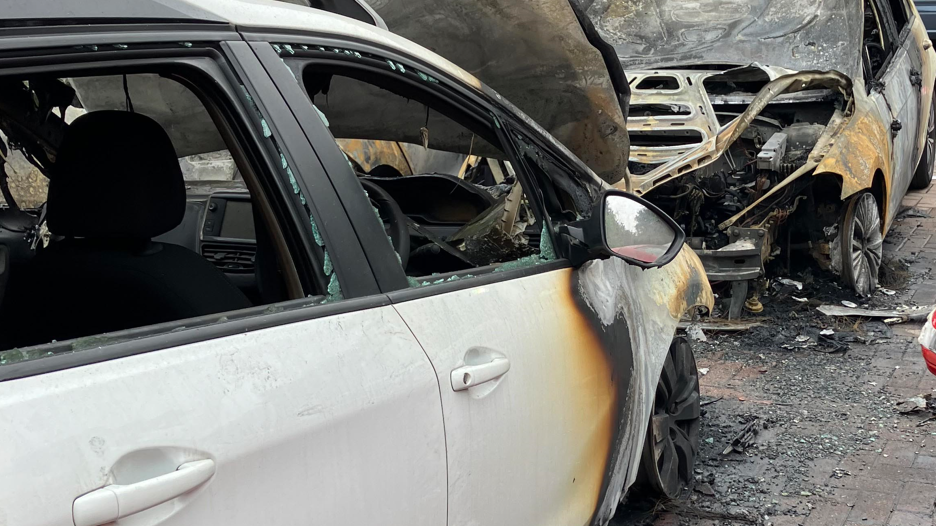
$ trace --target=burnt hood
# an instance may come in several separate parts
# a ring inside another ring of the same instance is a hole
[[[575,0],[487,0],[480,2],[457,0],[366,0],[385,22],[389,30],[439,54],[472,74],[523,111],[574,153],[604,180],[614,183],[624,178],[629,154],[629,144],[625,121],[629,89],[613,48],[603,41]]]
[[[753,62],[798,71],[811,70],[838,71],[852,78],[860,76],[860,55],[864,13],[861,0],[676,0],[583,0],[583,7],[601,35],[614,47],[626,70],[648,70],[660,68],[691,68],[698,65],[711,64],[728,67],[745,65]]]

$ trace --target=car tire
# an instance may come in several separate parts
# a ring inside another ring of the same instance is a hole
[[[688,340],[684,337],[678,337],[673,340],[666,358],[657,386],[643,450],[639,479],[643,490],[662,498],[676,499],[692,479],[695,460],[699,450],[700,420],[701,411],[698,373],[695,360]]]
[[[926,140],[923,154],[911,180],[909,187],[912,190],[920,190],[928,188],[932,182],[934,167],[934,162],[936,162],[936,95],[929,108],[926,136]]]
[[[839,246],[842,266],[841,275],[844,283],[861,296],[869,297],[877,287],[878,275],[882,257],[883,239],[880,211],[874,195],[869,192],[863,192],[850,198],[847,205],[839,226]]]

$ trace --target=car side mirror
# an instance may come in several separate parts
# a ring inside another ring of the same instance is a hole
[[[605,190],[596,204],[590,218],[560,227],[560,235],[567,243],[567,256],[576,267],[589,259],[617,257],[642,268],[652,268],[664,265],[674,258],[685,241],[685,234],[672,218],[647,201],[634,195],[618,190]]]

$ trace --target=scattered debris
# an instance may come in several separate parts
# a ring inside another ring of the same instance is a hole
[[[925,212],[915,207],[903,207],[897,214],[895,218],[897,220],[902,220],[908,218],[928,218],[932,217]]]
[[[835,468],[832,473],[832,477],[839,479],[843,478],[846,476],[851,476],[852,474],[851,472],[846,470],[842,468]]]
[[[702,407],[713,404],[725,398],[721,396],[715,399],[700,403],[700,407]],[[712,439],[708,439],[712,441],[714,440]],[[708,442],[711,443],[713,442]]]
[[[883,288],[879,288],[878,290],[882,293],[889,296],[892,296],[896,294],[896,291],[895,291],[891,289]]]
[[[887,321],[887,319],[882,321],[876,320],[871,320],[864,322],[861,326],[862,331],[868,336],[879,338],[891,338],[894,334]]]
[[[752,445],[759,431],[760,418],[755,418],[746,424],[738,434],[723,451],[721,455],[726,455],[734,451],[742,454],[748,446]]]
[[[897,411],[902,414],[907,414],[916,413],[928,410],[933,412],[934,408],[934,404],[932,399],[932,395],[927,394],[926,394],[908,398],[897,403],[896,406]]]
[[[890,290],[897,289],[904,289],[907,285],[911,276],[909,263],[904,258],[896,257],[885,257],[881,264],[879,271],[878,282],[880,286],[886,287]]]
[[[884,323],[887,324],[896,324],[904,322],[903,318],[897,317],[893,317],[895,318],[888,318],[884,319]]]
[[[933,310],[934,306],[930,305],[917,307],[904,307],[897,309],[888,310],[878,309],[859,309],[853,302],[841,301],[845,308],[834,305],[822,305],[816,309],[828,316],[857,316],[873,318],[899,319],[901,322],[925,320],[929,313]]]
[[[709,496],[715,496],[716,494],[710,484],[706,483],[702,483],[695,486],[694,490],[704,495]]]
[[[835,331],[832,329],[827,329],[829,328],[821,330],[819,334],[823,336],[830,336],[835,334]]]
[[[803,283],[799,281],[794,280],[787,278],[779,278],[777,281],[784,285],[791,286],[795,287],[798,291],[803,289]]]
[[[678,326],[680,330],[688,331],[690,327],[695,326],[702,330],[709,331],[735,332],[748,330],[755,327],[759,327],[763,325],[763,320],[758,318],[747,319],[743,320],[733,320],[717,318],[710,318],[703,322],[680,322]]]
[[[850,301],[844,300],[842,300],[841,303],[844,306],[850,308],[856,308],[859,306],[855,303]]]
[[[798,302],[803,303],[804,303],[809,301],[808,298],[802,298],[794,296],[789,296],[794,300]]]
[[[701,327],[697,324],[690,324],[686,329],[687,336],[694,341],[706,342],[707,339]]]
[[[698,370],[699,374],[704,375],[708,374],[708,373],[710,369],[708,368],[699,368]]]

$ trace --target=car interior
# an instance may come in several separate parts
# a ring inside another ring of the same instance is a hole
[[[476,123],[445,101],[435,100],[400,81],[369,72],[326,65],[286,61],[303,81],[304,88],[342,149],[383,222],[407,276],[421,283],[489,270],[503,263],[540,254],[542,222],[536,217],[513,166],[505,154],[492,123]]]
[[[0,151],[3,161],[0,179],[3,199],[0,215],[0,350],[28,346],[243,309],[305,296],[286,274],[294,271],[281,236],[255,204],[256,176],[245,162],[236,162],[237,145],[222,136],[205,104],[190,89],[168,75],[134,74],[76,78],[0,79]]]

